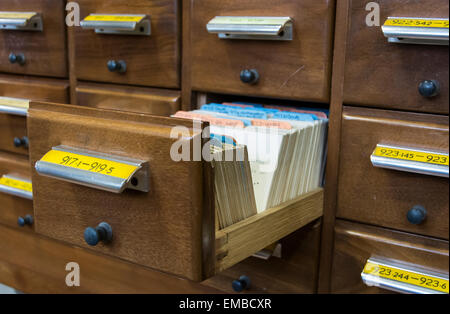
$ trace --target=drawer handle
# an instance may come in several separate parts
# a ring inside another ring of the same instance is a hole
[[[405,262],[384,257],[373,256],[367,261],[361,274],[361,278],[365,284],[371,287],[377,287],[401,293],[412,294],[449,294],[448,272],[446,273],[439,272],[433,269],[429,269],[423,265],[414,265],[409,262]]]
[[[39,13],[31,12],[0,12],[0,29],[12,30],[33,31],[42,31],[43,29],[42,17]]]
[[[241,81],[244,83],[252,85],[257,83],[258,82],[260,77],[258,71],[254,69],[246,69],[242,71],[241,70],[240,77]]]
[[[261,40],[279,40],[288,41],[293,40],[293,25],[291,17],[264,17],[232,16],[217,16],[209,21],[206,28],[209,33],[214,34],[218,34],[218,37],[222,39],[238,39]]]
[[[112,156],[111,155],[63,146],[55,147],[46,154],[35,164],[35,168],[39,175],[45,176],[89,187],[114,193],[121,193],[126,189],[131,189],[143,192],[149,192],[149,186],[148,163],[143,161],[128,158]]]
[[[107,64],[108,70],[111,72],[125,73],[127,69],[127,65],[125,61],[121,60],[120,61],[110,60]]]
[[[250,278],[244,275],[245,276],[242,276],[238,279],[233,281],[232,284],[232,289],[236,292],[242,292],[243,290],[247,290],[250,288],[251,284]]]
[[[27,215],[24,217],[18,217],[18,221],[17,221],[19,226],[22,227],[26,226],[27,225],[31,226],[33,223],[33,217],[31,215]]]
[[[84,238],[86,243],[91,246],[95,246],[100,242],[108,243],[111,242],[113,235],[112,229],[110,225],[106,222],[102,222],[95,228],[89,227],[85,229],[84,234]]]
[[[386,21],[382,28],[385,37],[388,38],[388,42],[393,43],[416,44],[449,45],[449,19],[419,18],[389,17]]]
[[[31,200],[33,199],[32,189],[32,185],[30,180],[28,180],[11,175],[3,175],[0,179],[0,192],[11,195]]]
[[[151,22],[149,16],[140,14],[91,14],[79,23],[83,29],[94,29],[95,33],[102,34],[125,35],[132,35],[151,36]]]
[[[26,63],[26,59],[23,53],[17,54],[11,53],[9,56],[9,60],[11,64],[15,64],[16,63],[20,65],[24,65]]]
[[[434,97],[439,95],[440,91],[440,85],[438,81],[434,80],[425,80],[419,84],[419,92],[423,97],[430,98]]]
[[[422,224],[425,220],[427,216],[427,211],[423,206],[417,205],[408,211],[407,216],[407,220],[412,224],[417,225]]]
[[[0,95],[0,113],[12,114],[13,115],[26,116],[28,111],[30,101],[26,99],[13,98],[7,97],[1,97]]]
[[[21,138],[17,137],[15,137],[13,141],[15,147],[19,148],[20,147],[28,148],[29,144],[29,142],[28,137],[25,136]]]
[[[376,167],[415,173],[448,178],[449,176],[449,157],[448,153],[432,152],[430,151],[399,147],[395,146],[378,144],[375,150],[370,157],[373,166]]]

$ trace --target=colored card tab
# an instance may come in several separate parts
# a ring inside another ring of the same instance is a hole
[[[421,287],[445,293],[449,293],[448,279],[436,277],[437,276],[426,275],[421,273],[389,266],[374,262],[368,261],[364,268],[363,273],[366,274],[380,277]]]
[[[443,154],[424,152],[415,150],[394,148],[379,145],[376,149],[374,153],[375,156],[396,159],[412,161],[438,165],[449,166],[449,158],[448,154]]]
[[[128,164],[89,156],[56,150],[50,150],[40,161],[56,164],[63,166],[105,175],[123,179],[129,179],[140,167]]]
[[[0,185],[3,185],[12,188],[22,190],[28,192],[32,192],[32,186],[31,182],[26,181],[15,178],[12,178],[4,176],[0,178]]]
[[[430,19],[408,18],[390,18],[385,22],[384,26],[388,26],[411,27],[419,27],[440,28],[449,28],[449,20],[447,19]]]
[[[30,101],[26,99],[13,98],[5,97],[0,97],[0,106],[6,106],[20,108],[28,109]]]

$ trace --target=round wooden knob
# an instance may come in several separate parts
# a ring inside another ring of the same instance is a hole
[[[89,227],[85,229],[84,234],[84,238],[86,243],[91,246],[96,246],[99,242],[103,241],[101,242],[107,243],[111,241],[113,235],[111,226],[107,223],[106,222],[102,222],[95,228]]]
[[[33,217],[31,215],[27,215],[24,217],[18,217],[18,225],[21,227],[25,227],[23,226],[27,225],[31,226],[33,223]]]
[[[127,66],[125,61],[121,60],[120,61],[110,60],[107,64],[108,70],[111,72],[115,72],[122,73],[126,72]]]
[[[242,276],[238,279],[233,281],[232,283],[232,287],[235,292],[242,292],[242,291],[250,288],[251,281],[250,281],[249,277],[245,276]]]
[[[22,65],[24,65],[26,60],[24,54],[16,54],[12,53],[9,55],[9,59],[10,63],[14,64],[16,63]]]
[[[15,137],[13,141],[15,147],[22,147],[28,148],[29,144],[28,137],[25,136],[21,138],[17,137]]]
[[[423,206],[417,205],[412,208],[412,209],[408,211],[407,216],[407,220],[412,224],[418,225],[424,222],[427,216],[427,211]]]
[[[440,91],[440,85],[438,81],[434,80],[425,80],[419,84],[419,92],[423,97],[430,98],[439,95]]]
[[[250,84],[256,84],[259,80],[259,76],[260,78],[258,71],[254,69],[246,69],[240,72],[240,78],[243,83]]]

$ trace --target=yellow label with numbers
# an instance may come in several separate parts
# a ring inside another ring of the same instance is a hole
[[[36,15],[36,13],[29,13],[11,12],[0,12],[0,19],[29,19]]]
[[[90,15],[83,20],[88,21],[93,21],[114,22],[139,22],[145,17],[143,16],[135,16],[115,15]]]
[[[441,28],[449,28],[449,20],[433,19],[415,19],[403,18],[399,18],[397,19],[389,19],[385,22],[384,26],[390,26],[413,27],[420,27]]]
[[[363,273],[376,276],[421,287],[442,292],[449,293],[448,280],[411,271],[408,271],[401,269],[380,264],[372,262],[368,262],[365,266]]]
[[[2,185],[10,187],[16,189],[23,190],[28,192],[32,192],[32,184],[29,182],[11,178],[7,177],[1,177],[0,180],[0,185]]]
[[[276,18],[254,17],[215,17],[211,22],[211,23],[216,24],[226,24],[249,25],[283,25],[290,20],[287,18]]]
[[[140,167],[127,164],[94,157],[78,154],[55,150],[52,150],[45,155],[40,161],[56,164],[63,166],[105,175],[123,179],[127,179],[133,175]]]
[[[401,149],[379,146],[378,146],[373,154],[376,156],[397,159],[412,161],[420,162],[445,166],[449,166],[449,156],[444,154],[439,154],[422,152],[418,151]]]
[[[30,101],[25,99],[12,98],[4,97],[0,97],[0,106],[6,106],[19,108],[23,108],[28,109]]]

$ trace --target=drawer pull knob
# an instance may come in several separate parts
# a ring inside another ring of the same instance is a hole
[[[440,92],[440,85],[438,81],[434,80],[425,80],[419,84],[419,92],[423,97],[430,98],[437,96]]]
[[[125,61],[119,60],[121,61],[109,60],[107,64],[108,70],[111,72],[125,73],[127,69],[127,66]]]
[[[242,292],[242,291],[250,288],[251,282],[249,277],[245,276],[242,276],[238,279],[233,281],[232,283],[232,287],[235,292]]]
[[[20,65],[24,65],[26,60],[24,54],[14,54],[12,52],[9,56],[9,60],[11,64],[15,64],[16,63]]]
[[[243,83],[250,84],[256,84],[259,80],[259,74],[257,70],[252,69],[250,70],[246,69],[240,72],[240,78]]]
[[[31,226],[33,223],[33,217],[31,215],[27,215],[24,217],[18,217],[18,225],[21,227],[25,227],[23,226],[27,225]]]
[[[29,144],[28,137],[25,136],[21,138],[15,137],[13,142],[15,147],[19,147],[23,146],[24,148],[28,148]]]
[[[426,218],[427,214],[427,211],[423,206],[417,205],[412,208],[412,209],[408,211],[407,216],[408,221],[412,224],[418,225],[424,222]]]
[[[101,241],[107,243],[111,241],[113,235],[111,226],[105,222],[101,222],[96,228],[89,227],[85,229],[84,234],[84,238],[87,244],[91,246],[95,246]]]

